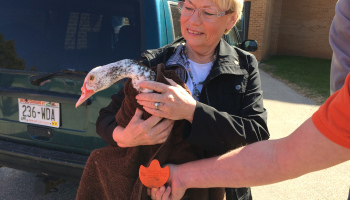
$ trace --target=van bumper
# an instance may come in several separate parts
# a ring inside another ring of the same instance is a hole
[[[16,169],[33,173],[45,175],[62,178],[68,180],[79,181],[82,175],[88,156],[69,153],[41,148],[29,146],[22,144],[14,143],[0,140],[0,165]]]

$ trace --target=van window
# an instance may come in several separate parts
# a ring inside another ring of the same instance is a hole
[[[234,29],[233,27],[227,35],[224,35],[225,40],[232,46],[238,46],[239,42],[239,40],[235,31],[235,26]]]
[[[0,49],[7,49],[5,53],[12,56],[0,57],[0,63],[6,63],[0,65],[0,68],[17,69],[45,72],[51,72],[66,69],[73,69],[79,71],[88,71],[93,67],[116,61],[125,58],[131,58],[138,59],[141,53],[140,16],[140,6],[137,1],[127,0],[116,0],[112,1],[106,0],[93,0],[89,1],[75,0],[62,0],[58,1],[36,0],[11,0],[11,1],[0,1]],[[7,59],[5,62],[1,59]],[[4,44],[7,48],[3,48]]]
[[[181,16],[177,5],[179,4],[176,2],[169,2],[170,9],[172,17],[173,28],[174,32],[174,39],[176,39],[182,36],[181,32],[180,21],[180,16]]]

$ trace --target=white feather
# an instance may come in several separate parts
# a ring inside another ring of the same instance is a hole
[[[153,90],[145,89],[139,87],[138,84],[139,83],[146,80],[155,80],[155,73],[149,68],[145,66],[141,63],[137,61],[128,59],[124,59],[116,62],[101,66],[95,68],[91,70],[85,78],[86,88],[90,90],[94,90],[96,92],[103,90],[109,87],[117,81],[127,77],[132,79],[133,86],[137,91],[146,93],[153,92]]]

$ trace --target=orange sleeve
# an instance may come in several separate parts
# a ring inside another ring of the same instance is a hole
[[[328,100],[321,106],[320,106],[319,110],[314,113],[312,117],[313,122],[317,129],[326,137],[333,142],[337,144],[350,149],[350,74],[348,74],[343,87],[338,91],[328,98]]]

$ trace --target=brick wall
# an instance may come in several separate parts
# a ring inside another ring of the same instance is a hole
[[[264,58],[268,57],[268,55],[275,54],[277,54],[278,50],[279,26],[281,26],[280,25],[282,9],[281,10],[282,5],[282,1],[280,0],[270,0],[266,8],[267,12],[266,13],[265,23],[267,28],[265,29],[264,36],[264,46],[262,46],[262,53],[261,57]]]
[[[316,0],[292,0],[294,1],[284,0],[282,6],[282,10],[280,27],[278,45],[278,54],[283,54],[323,58],[331,58],[332,52],[329,43],[329,31],[331,23],[335,14],[335,8],[336,0],[328,0],[324,1]]]
[[[313,0],[304,1],[306,0],[245,0],[251,2],[250,18],[249,27],[248,39],[254,39],[258,41],[259,49],[254,54],[259,61],[266,58],[270,55],[282,54],[283,55],[294,55],[310,57],[327,58],[331,58],[332,52],[328,40],[330,26],[335,13],[334,11],[337,0],[329,0],[325,1]]]
[[[266,8],[267,0],[250,0],[251,2],[250,16],[249,25],[248,39],[253,39],[257,41],[258,43],[258,50],[253,54],[258,58],[256,59],[261,60],[262,56],[262,47],[265,45],[264,40],[265,19],[266,13]]]
[[[250,17],[249,28],[248,39],[253,39],[257,41],[259,46],[258,51],[254,52],[254,56],[255,55],[259,61],[265,58],[271,54],[276,54],[278,50],[278,46],[279,28],[281,16],[282,8],[282,0],[249,0],[251,3]]]

